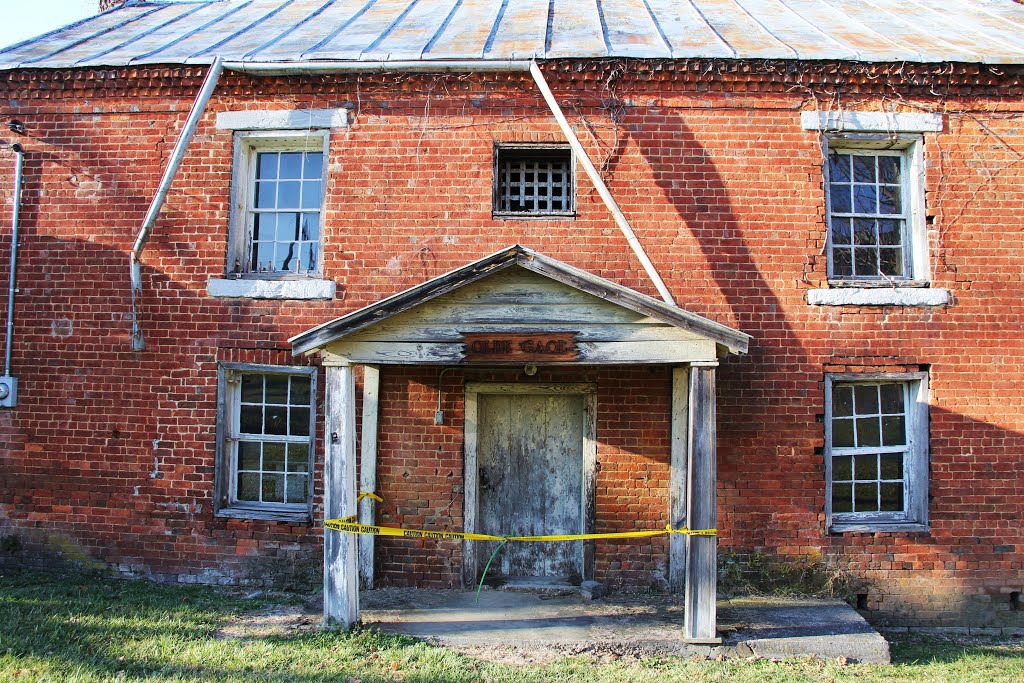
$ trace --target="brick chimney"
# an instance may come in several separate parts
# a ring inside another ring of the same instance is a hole
[[[123,4],[127,0],[98,0],[98,11],[102,13],[103,12],[114,8],[119,6]]]

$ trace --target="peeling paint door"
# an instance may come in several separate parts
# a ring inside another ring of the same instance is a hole
[[[543,535],[583,533],[583,456],[585,404],[583,395],[483,394],[479,398],[478,453],[480,533],[500,535]],[[535,577],[578,581],[583,573],[583,542],[509,542],[491,564],[488,577]],[[477,543],[477,569],[482,572],[497,543]]]

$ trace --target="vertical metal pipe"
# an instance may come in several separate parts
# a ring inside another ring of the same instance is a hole
[[[8,308],[6,331],[4,377],[9,377],[11,373],[12,345],[14,326],[14,309],[16,286],[16,273],[19,232],[20,211],[24,152],[20,144],[13,144],[12,148],[16,155],[16,160],[13,193],[13,200],[10,266],[9,271]]]

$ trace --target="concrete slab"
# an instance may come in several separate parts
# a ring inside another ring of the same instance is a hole
[[[853,608],[838,600],[786,600],[766,598],[739,599],[719,602],[719,628],[725,642],[713,646],[686,644],[682,639],[683,614],[681,600],[669,595],[615,595],[599,600],[585,600],[577,591],[563,590],[537,594],[488,590],[481,592],[478,605],[472,592],[385,588],[361,593],[362,622],[385,631],[422,638],[430,642],[463,648],[544,649],[567,653],[595,651],[621,655],[660,655],[783,658],[797,655],[831,659],[844,656],[851,662],[890,663],[888,644]]]

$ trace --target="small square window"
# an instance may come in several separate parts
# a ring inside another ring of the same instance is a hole
[[[923,529],[927,522],[927,378],[922,372],[894,375],[831,375],[826,378],[826,462],[828,495],[826,506],[832,530],[882,530],[896,526],[918,525]]]
[[[220,401],[217,460],[218,514],[222,516],[307,521],[310,515],[315,424],[315,371],[311,368],[224,364],[220,371],[219,394]]]
[[[828,236],[828,273],[830,281],[885,284],[896,281],[922,281],[927,279],[926,236],[922,218],[923,192],[920,179],[920,143],[917,139],[880,140],[846,138],[828,140],[828,155],[825,169]]]
[[[299,136],[290,136],[272,132],[241,132],[236,134],[236,150],[234,176],[234,208],[230,239],[228,271],[239,275],[278,278],[292,276],[319,275],[321,264],[322,212],[326,179],[327,137],[324,132],[313,132]]]
[[[502,146],[495,147],[495,159],[493,213],[495,217],[571,217],[575,215],[575,182],[572,152],[569,148],[537,146]]]

